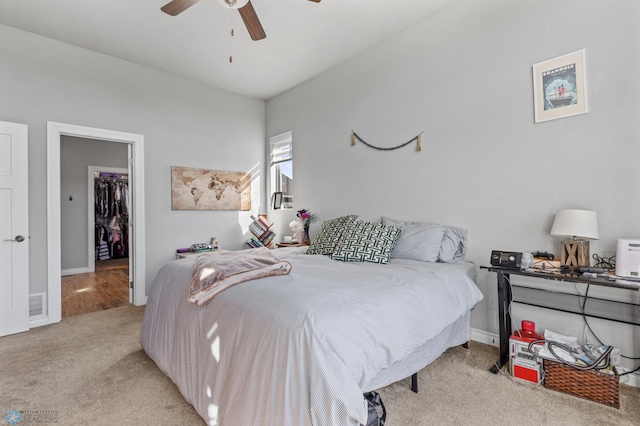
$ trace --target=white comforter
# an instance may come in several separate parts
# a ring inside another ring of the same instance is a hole
[[[357,425],[366,422],[366,411],[362,393],[369,390],[368,385],[381,371],[402,360],[472,309],[482,298],[482,294],[460,265],[394,259],[387,265],[335,261],[326,256],[305,254],[296,248],[274,250],[275,255],[292,262],[291,274],[264,278],[239,284],[217,295],[207,306],[199,307],[187,301],[193,257],[168,263],[158,274],[150,291],[141,334],[141,343],[145,351],[178,386],[185,399],[191,403],[208,424],[226,426],[271,425],[298,426]]]

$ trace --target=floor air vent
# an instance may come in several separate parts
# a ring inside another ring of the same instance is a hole
[[[30,317],[46,315],[46,293],[38,293],[36,294],[30,294],[29,299],[29,315]]]

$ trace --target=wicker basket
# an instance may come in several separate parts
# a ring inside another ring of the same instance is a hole
[[[580,370],[566,365],[559,362],[550,361],[545,359],[543,363],[544,375],[544,387],[550,389],[579,397],[585,399],[600,403],[616,408],[620,408],[620,389],[619,376],[617,371],[614,366],[614,374],[603,373],[596,370]]]

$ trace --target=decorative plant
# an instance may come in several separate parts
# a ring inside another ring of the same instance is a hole
[[[297,217],[300,218],[304,228],[309,228],[310,225],[316,218],[315,214],[311,214],[308,209],[302,209],[297,211]]]
[[[304,231],[302,239],[302,242],[306,244],[310,244],[309,229],[310,224],[316,219],[315,214],[311,214],[307,209],[302,209],[297,212],[297,216],[302,224]]]

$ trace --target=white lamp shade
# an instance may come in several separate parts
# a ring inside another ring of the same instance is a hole
[[[597,213],[593,211],[570,209],[557,211],[550,235],[560,237],[568,237],[586,239],[599,239],[597,219]]]

